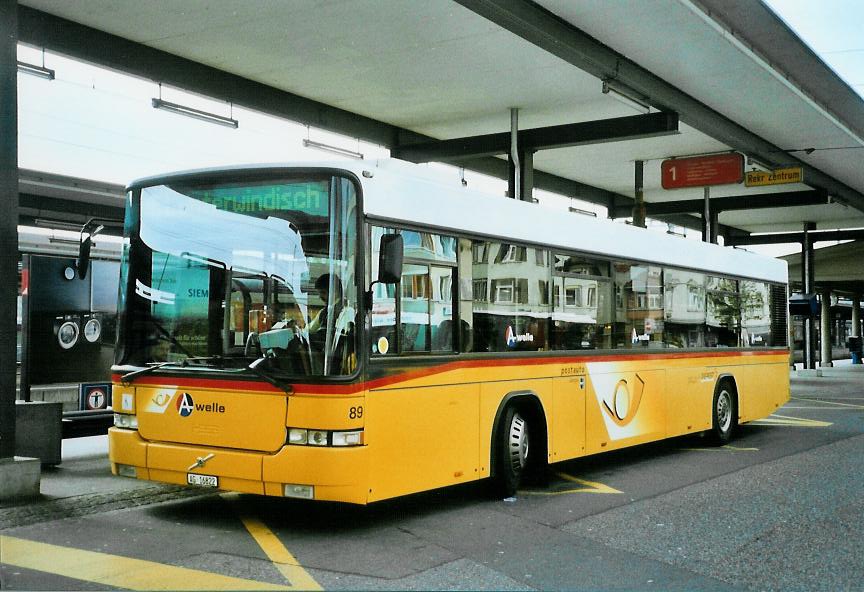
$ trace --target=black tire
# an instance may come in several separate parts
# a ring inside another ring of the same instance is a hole
[[[495,473],[491,480],[491,494],[495,497],[501,499],[515,495],[531,458],[533,451],[530,445],[530,428],[526,415],[512,405],[507,407],[497,433],[493,451],[495,462]]]
[[[719,446],[727,444],[731,440],[737,425],[737,394],[733,384],[728,380],[723,380],[716,386],[712,404],[712,428],[709,433],[709,441],[713,444]]]

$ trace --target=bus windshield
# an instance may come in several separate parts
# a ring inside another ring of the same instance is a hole
[[[230,370],[243,368],[260,357],[267,357],[271,370],[289,376],[350,375],[356,370],[356,190],[350,179],[324,174],[238,182],[184,182],[146,187],[133,194],[125,232],[129,243],[123,254],[120,302],[123,318],[117,362],[137,366],[162,363]]]

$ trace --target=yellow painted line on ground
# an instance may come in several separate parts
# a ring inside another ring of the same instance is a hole
[[[820,399],[813,399],[792,397],[793,400],[801,401],[816,402],[820,404],[824,404],[842,407],[846,407],[856,409],[864,409],[864,405],[851,404],[847,403],[842,403]]]
[[[738,447],[729,445],[725,445],[721,447],[688,448],[682,448],[682,450],[689,451],[693,451],[702,452],[707,451],[722,452],[726,451],[737,452],[752,452],[759,451],[759,448],[749,447]]]
[[[775,414],[769,417],[749,423],[748,425],[774,425],[794,427],[806,427],[810,428],[821,427],[827,427],[833,425],[833,423],[823,421],[785,416]]]
[[[528,495],[538,495],[549,496],[579,493],[606,494],[622,494],[623,492],[601,483],[584,480],[567,474],[562,472],[556,472],[555,474],[564,480],[582,485],[584,487],[557,491],[537,491],[525,490],[519,492]]]
[[[148,561],[121,556],[37,542],[0,535],[0,564],[18,567],[123,589],[138,590],[177,590],[187,591],[210,590],[218,591],[237,590],[290,590],[288,587]]]
[[[238,511],[238,515],[247,530],[274,565],[291,585],[289,589],[296,590],[324,590],[301,565],[269,528],[257,518]],[[236,503],[237,494],[222,494],[223,498]]]
[[[786,405],[788,406],[783,406],[782,410],[804,410],[837,411],[844,411],[846,410],[841,408],[835,407],[828,407],[806,406],[790,406]],[[861,408],[864,409],[864,407]]]

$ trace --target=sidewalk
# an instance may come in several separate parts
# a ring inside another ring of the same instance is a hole
[[[41,475],[40,497],[36,499],[12,501],[0,503],[0,530],[20,526],[113,510],[145,505],[182,498],[210,494],[214,491],[160,484],[112,475],[108,458],[107,435],[65,440],[62,444],[62,463],[55,467],[43,467]]]
[[[824,368],[818,367],[815,370],[811,369],[804,369],[802,362],[795,363],[795,371],[792,372],[792,377],[831,377],[860,378],[864,379],[864,364],[853,365],[850,359],[842,359],[833,361],[833,366]]]

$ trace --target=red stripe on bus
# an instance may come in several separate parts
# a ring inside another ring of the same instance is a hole
[[[356,394],[365,390],[371,390],[450,371],[462,369],[504,367],[511,366],[531,366],[561,364],[656,360],[766,356],[789,356],[789,350],[749,350],[744,351],[692,352],[679,352],[667,354],[615,354],[584,356],[538,357],[476,360],[459,360],[417,370],[411,370],[361,383],[341,385],[294,385],[295,391],[301,394],[321,394],[344,395]],[[171,387],[206,388],[243,391],[252,390],[259,392],[282,393],[281,389],[266,382],[227,380],[202,377],[174,377],[169,379],[157,377],[143,378],[135,380],[136,385],[167,388]],[[114,374],[111,380],[115,383],[121,383],[121,374]]]

